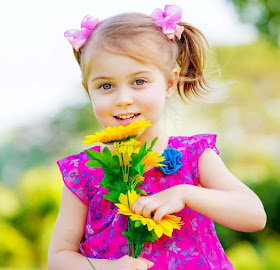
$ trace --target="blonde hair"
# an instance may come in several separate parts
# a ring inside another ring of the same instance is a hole
[[[204,70],[206,57],[209,46],[205,36],[196,28],[184,22],[178,23],[185,28],[179,40],[177,37],[171,40],[163,33],[161,28],[155,24],[153,18],[145,14],[132,12],[130,13],[125,13],[110,17],[100,22],[84,46],[77,52],[74,48],[73,50],[75,57],[81,68],[83,80],[86,85],[87,92],[87,82],[89,71],[88,62],[92,55],[102,49],[117,54],[128,56],[145,64],[151,64],[155,66],[166,76],[176,65],[180,65],[180,70],[179,79],[177,85],[177,90],[180,96],[184,101],[195,96],[202,97],[210,88],[204,74]]]

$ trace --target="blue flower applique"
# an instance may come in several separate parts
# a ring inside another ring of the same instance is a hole
[[[182,154],[181,152],[176,149],[172,148],[167,148],[166,150],[165,148],[163,155],[165,158],[165,160],[160,163],[167,165],[166,166],[160,167],[158,167],[164,174],[169,175],[176,173],[183,165],[181,162]]]

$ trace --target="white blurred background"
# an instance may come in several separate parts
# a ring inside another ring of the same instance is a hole
[[[177,4],[183,8],[183,20],[188,22],[199,28],[205,35],[211,45],[231,45],[252,42],[257,36],[252,26],[239,23],[237,16],[232,5],[227,0],[195,0],[173,1],[169,3],[159,0],[127,1],[129,0],[115,1],[104,0],[100,1],[87,0],[75,1],[64,0],[56,1],[52,0],[48,1],[29,0],[25,1],[15,0],[2,2],[0,13],[1,28],[0,57],[0,72],[1,76],[0,93],[0,138],[14,128],[25,124],[38,123],[54,115],[64,107],[79,103],[87,103],[88,99],[82,88],[80,71],[72,52],[72,47],[64,37],[64,32],[69,29],[79,29],[83,17],[88,14],[101,20],[115,14],[122,12],[137,11],[149,14],[156,8],[163,9],[165,4]]]

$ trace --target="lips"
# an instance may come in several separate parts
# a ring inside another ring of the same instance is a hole
[[[117,115],[119,116],[114,116],[114,117],[120,125],[127,125],[131,123],[132,122],[136,121],[140,119],[141,115],[140,113],[126,113],[128,114]]]
[[[129,114],[125,114],[116,116],[113,116],[119,120],[123,120],[132,119],[138,116],[139,115],[141,114],[139,113],[127,113]]]

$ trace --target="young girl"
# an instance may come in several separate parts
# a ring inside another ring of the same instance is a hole
[[[146,243],[142,252],[138,258],[127,257],[127,240],[122,234],[127,225],[125,216],[116,214],[119,208],[101,196],[109,191],[99,185],[104,175],[101,169],[89,168],[85,164],[89,159],[84,151],[58,160],[64,183],[61,205],[49,249],[48,262],[50,270],[92,269],[84,254],[88,257],[96,269],[196,269],[234,269],[226,256],[215,231],[214,221],[232,229],[247,232],[262,230],[266,222],[266,215],[261,202],[255,193],[230,173],[218,155],[215,134],[200,134],[189,137],[179,136],[168,136],[160,129],[159,122],[164,109],[166,100],[176,92],[185,100],[190,94],[201,95],[208,89],[203,70],[205,61],[206,41],[202,33],[194,27],[181,21],[182,10],[177,6],[165,6],[165,10],[156,9],[150,16],[139,13],[126,13],[111,17],[100,22],[87,15],[83,20],[81,30],[70,30],[64,33],[72,45],[75,56],[81,68],[83,79],[82,83],[90,98],[96,118],[104,127],[125,125],[142,118],[151,121],[152,125],[138,135],[137,139],[141,144],[146,141],[149,145],[153,138],[159,137],[153,150],[162,154],[165,148],[174,148],[182,153],[182,166],[179,170],[167,175],[157,168],[147,168],[144,174],[145,178],[141,187],[149,194],[138,199],[133,206],[133,212],[150,218],[153,213],[155,222],[159,222],[164,215],[176,213],[184,223],[180,230],[174,230],[171,238],[164,236],[153,243]],[[103,147],[95,146],[90,148],[101,152]],[[84,252],[79,247],[79,241]]]

